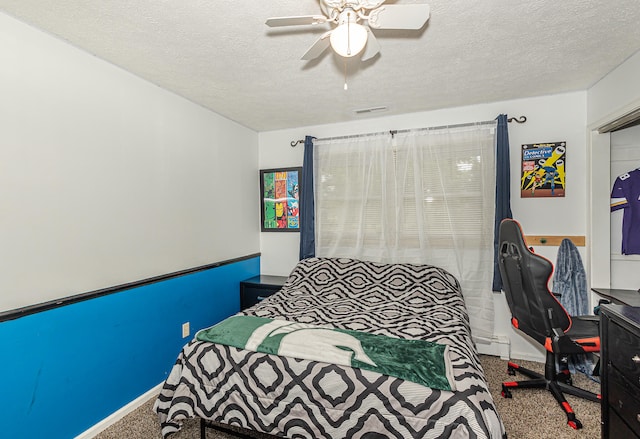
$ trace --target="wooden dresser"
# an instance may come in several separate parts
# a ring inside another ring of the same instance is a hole
[[[640,438],[640,308],[621,305],[604,305],[601,309],[601,375],[602,415],[602,438]]]

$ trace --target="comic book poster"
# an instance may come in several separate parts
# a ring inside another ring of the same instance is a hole
[[[261,231],[299,231],[299,204],[300,180],[302,168],[295,168],[271,169],[260,171],[261,185]]]
[[[565,193],[566,142],[551,142],[553,143],[522,144],[521,176],[521,198],[564,197]]]

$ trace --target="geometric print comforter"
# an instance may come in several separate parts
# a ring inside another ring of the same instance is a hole
[[[179,429],[183,420],[196,417],[288,438],[330,439],[355,438],[507,438],[487,385],[471,336],[469,321],[458,280],[447,271],[430,265],[410,264],[385,264],[341,258],[310,258],[299,262],[280,291],[240,314],[312,324],[328,324],[337,328],[403,338],[424,340],[448,344],[456,391],[438,390],[367,370],[243,350],[234,347],[193,340],[183,348],[154,405],[165,438]]]

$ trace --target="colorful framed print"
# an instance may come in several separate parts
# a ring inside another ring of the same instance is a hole
[[[521,173],[521,183],[520,192],[522,198],[565,197],[566,141],[562,142],[556,142],[532,144],[522,144]]]
[[[261,214],[261,231],[266,232],[299,232],[300,228],[299,205],[300,184],[302,172],[302,167],[285,168],[260,170]]]

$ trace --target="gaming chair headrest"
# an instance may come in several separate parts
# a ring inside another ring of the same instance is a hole
[[[507,256],[518,257],[534,277],[540,277],[544,276],[545,283],[553,271],[553,264],[547,259],[533,252],[531,248],[527,247],[522,229],[518,221],[508,218],[501,222],[499,230],[499,252],[500,258]]]
[[[527,249],[522,230],[520,224],[516,221],[512,219],[508,218],[502,221],[499,228],[499,242],[501,247],[503,242],[512,242],[517,246],[522,249]]]

